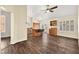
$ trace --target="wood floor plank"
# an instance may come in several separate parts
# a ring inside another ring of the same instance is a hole
[[[75,39],[71,39],[62,37],[57,37],[51,36],[45,33],[46,36],[36,37],[32,37],[30,33],[28,36],[28,40],[26,40],[21,42],[15,43],[17,44],[10,45],[3,49],[2,50],[2,54],[79,54],[78,42],[79,41]],[[3,40],[2,38],[2,42],[8,43],[9,45],[10,42],[6,40],[11,40],[8,38]]]

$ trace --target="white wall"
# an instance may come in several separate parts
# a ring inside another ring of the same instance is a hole
[[[26,6],[20,6],[22,5],[18,6],[19,5],[15,6],[17,5],[11,6],[13,5],[9,6],[5,5],[6,6],[0,6],[3,7],[7,10],[13,14],[10,14],[14,16],[11,16],[11,44],[12,44],[16,43],[20,41],[27,40],[27,32],[26,21],[27,11]]]
[[[43,5],[27,5],[27,21],[29,24],[28,23],[28,28],[32,26],[32,23],[34,20],[40,20],[41,24],[44,24],[42,25],[47,24],[48,26],[48,20],[50,20],[52,15],[52,13],[45,13],[45,11],[41,11],[45,9],[45,6]],[[32,22],[31,21],[30,17],[32,17]]]
[[[14,11],[15,9],[14,14],[14,20],[15,18],[14,23],[14,36],[11,41],[12,45],[13,44],[20,41],[27,40],[27,33],[26,20],[26,13],[27,15],[26,11],[27,13],[26,6],[15,6],[14,9],[15,7]],[[15,39],[15,40],[14,41],[14,39]]]

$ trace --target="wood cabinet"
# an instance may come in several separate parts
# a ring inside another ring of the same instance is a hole
[[[32,29],[40,29],[40,23],[33,23]]]
[[[42,34],[42,32],[38,32],[39,29],[40,31],[40,23],[33,23],[32,32],[32,36],[34,37],[43,35]]]
[[[38,29],[32,29],[32,36],[34,37],[38,36],[42,36],[42,32],[38,32]]]
[[[57,26],[57,21],[55,19],[54,21],[50,21],[50,26]]]
[[[50,26],[51,28],[49,30],[49,34],[55,36],[57,35],[57,20],[52,20],[54,21],[50,21]]]
[[[55,35],[56,37],[57,33],[57,28],[50,28],[49,31],[50,36],[51,35]]]

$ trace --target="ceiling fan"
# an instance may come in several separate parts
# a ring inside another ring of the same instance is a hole
[[[50,12],[55,12],[52,10],[58,8],[58,6],[56,6],[46,5],[47,8],[44,10],[42,10],[47,12],[45,13]]]

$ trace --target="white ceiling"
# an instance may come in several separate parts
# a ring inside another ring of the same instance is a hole
[[[28,5],[27,8],[27,12],[28,10],[27,15],[29,16],[34,18],[32,19],[37,19],[35,18],[39,19],[37,18],[46,19],[47,19],[55,17],[60,17],[73,15],[77,15],[78,11],[77,13],[77,6],[75,5],[59,5],[57,9],[55,9],[53,13],[49,12],[50,13],[44,13],[46,12],[40,10],[43,10],[47,7],[44,5]]]

